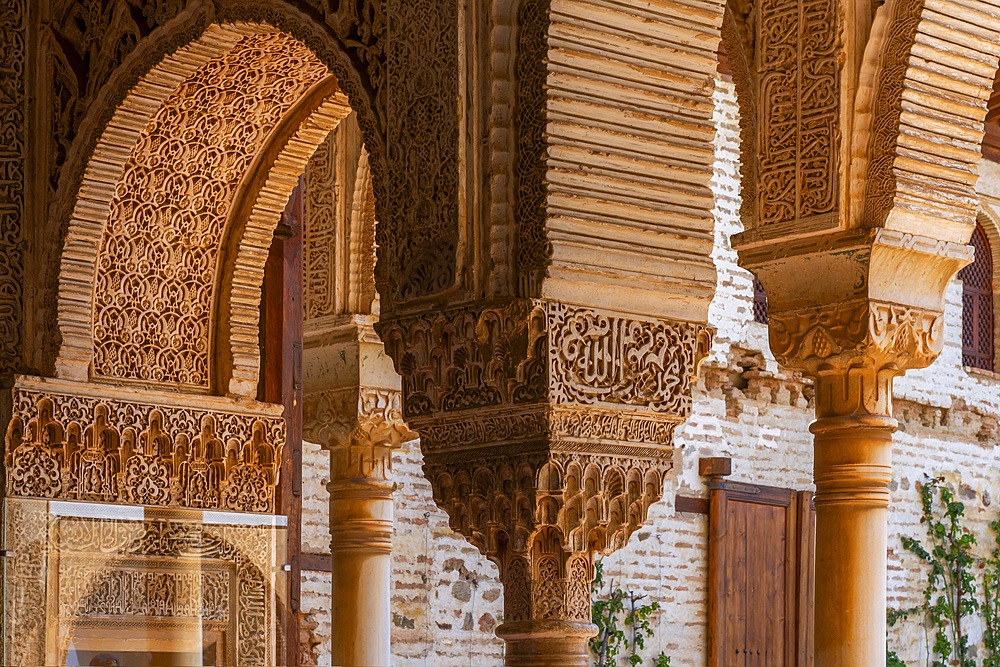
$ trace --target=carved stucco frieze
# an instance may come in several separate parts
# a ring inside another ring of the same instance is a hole
[[[680,422],[691,412],[690,383],[700,360],[707,352],[712,330],[704,325],[636,317],[546,301],[519,299],[481,305],[380,323],[378,328],[403,380],[405,419],[432,423],[467,410],[532,411],[533,407],[590,406]]]
[[[273,513],[280,457],[285,435],[284,421],[272,406],[260,405],[258,411],[223,399],[213,399],[215,406],[178,404],[169,396],[149,394],[140,398],[116,393],[110,396],[106,388],[21,378],[13,389],[13,415],[6,434],[5,464],[7,496],[106,502],[151,506],[217,509],[264,513]]]
[[[23,0],[11,0],[4,3],[0,9],[0,69],[4,83],[0,92],[0,372],[12,372],[20,362],[23,316],[24,265],[23,246],[25,219],[25,159],[26,79],[28,32],[28,4]]]
[[[505,620],[510,623],[544,621],[589,622],[589,590],[594,552],[619,549],[646,518],[649,507],[661,497],[663,479],[673,466],[672,431],[691,411],[691,383],[710,342],[711,329],[701,325],[627,315],[526,298],[474,306],[379,323],[378,328],[402,378],[405,419],[420,435],[426,469],[439,505],[448,511],[452,525],[498,565],[505,584]]]

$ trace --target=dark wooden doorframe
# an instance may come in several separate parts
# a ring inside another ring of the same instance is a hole
[[[282,625],[285,633],[284,666],[297,667],[301,664],[300,630],[301,542],[302,481],[301,477],[302,435],[302,347],[303,328],[302,289],[303,179],[299,178],[299,186],[293,191],[276,231],[265,267],[261,312],[261,347],[262,369],[259,397],[262,401],[283,404],[286,424],[286,441],[283,450],[277,490],[277,506],[287,519],[287,597]]]

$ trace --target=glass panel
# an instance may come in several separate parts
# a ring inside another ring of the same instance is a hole
[[[287,590],[285,563],[286,534],[285,517],[7,498],[4,504],[4,529],[8,558],[4,559],[4,665],[46,665],[118,667],[274,666],[283,648],[281,633]]]

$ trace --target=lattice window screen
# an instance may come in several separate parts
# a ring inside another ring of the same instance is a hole
[[[958,276],[963,282],[963,329],[962,336],[964,365],[993,371],[994,324],[993,305],[993,266],[991,250],[985,231],[981,225],[977,225],[970,244],[975,248],[975,261],[960,271]]]
[[[753,313],[754,321],[763,324],[768,324],[768,304],[766,294],[763,285],[755,275],[753,278],[754,297],[753,304]]]

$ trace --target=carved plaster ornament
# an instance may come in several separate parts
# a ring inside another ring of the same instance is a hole
[[[13,388],[13,415],[6,434],[6,494],[11,497],[80,500],[153,506],[229,510],[273,514],[280,454],[285,438],[285,425],[276,406],[202,397],[193,403],[171,394],[125,392],[94,385],[21,377]]]
[[[866,357],[877,375],[895,365],[897,373],[929,364],[940,350],[940,319],[944,288],[968,257],[963,248],[975,224],[975,183],[979,158],[980,130],[984,109],[981,97],[988,89],[953,92],[925,82],[953,75],[955,62],[950,45],[925,37],[940,29],[940,14],[904,0],[870,6],[870,16],[836,0],[816,0],[793,8],[771,0],[753,3],[732,0],[723,30],[740,104],[742,151],[742,215],[747,231],[732,238],[743,265],[753,270],[765,286],[771,306],[772,347],[782,363],[816,374]],[[981,58],[995,58],[998,48],[983,42],[961,54],[969,66]],[[945,154],[932,136],[967,140],[961,150]],[[866,409],[883,411],[889,405],[887,397],[874,404],[865,399]],[[904,99],[916,95],[922,102],[904,112]],[[857,26],[849,32],[841,29],[846,16]],[[820,276],[813,284],[803,284],[802,275]]]
[[[3,185],[0,189],[0,275],[0,372],[8,373],[14,371],[20,363],[22,342],[24,275],[23,241],[25,237],[25,180],[27,96],[28,28],[29,23],[28,4],[25,0],[11,0],[0,7],[0,67],[4,70],[5,92],[0,99],[0,172],[3,176]]]
[[[589,595],[593,553],[618,550],[645,520],[649,506],[660,497],[664,475],[672,468],[672,431],[691,411],[690,385],[701,358],[707,353],[711,332],[706,326],[628,316],[539,300],[511,300],[384,322],[377,326],[403,380],[403,417],[421,436],[427,477],[431,480],[437,503],[448,511],[452,525],[499,566],[505,586],[505,620],[512,623],[550,619],[589,623]]]
[[[155,617],[168,621],[198,621],[208,629],[224,630],[226,656],[235,664],[263,667],[274,665],[274,645],[268,633],[279,611],[274,607],[275,596],[269,587],[273,553],[274,530],[268,526],[210,525],[147,514],[143,521],[62,516],[55,519],[19,502],[8,506],[7,544],[14,554],[10,566],[18,584],[18,599],[11,599],[7,617],[19,640],[10,646],[11,665],[53,664],[59,660],[46,652],[54,639],[60,656],[67,653],[75,631],[98,618],[103,623],[128,624],[138,617]],[[193,557],[200,558],[200,567],[194,570],[177,564]],[[47,568],[45,554],[58,553],[57,563]]]
[[[416,436],[404,422],[398,376],[392,371],[391,362],[383,353],[381,343],[371,326],[372,317],[360,315],[310,322],[306,325],[303,438],[331,450],[331,480],[378,480],[390,482],[392,451]]]

